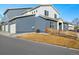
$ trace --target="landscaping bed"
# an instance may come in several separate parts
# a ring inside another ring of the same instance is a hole
[[[50,34],[42,33],[32,33],[28,34],[23,34],[15,37],[19,38],[31,40],[38,42],[42,42],[46,43],[53,44],[61,46],[65,46],[66,47],[79,49],[79,40],[76,40],[68,38],[55,35],[51,34],[53,35]]]

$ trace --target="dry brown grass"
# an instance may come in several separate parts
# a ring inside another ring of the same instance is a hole
[[[30,40],[41,42],[52,44],[54,44],[67,47],[72,48],[74,48],[79,49],[79,40],[75,40],[67,38],[54,35],[48,34],[43,34],[37,33],[34,33],[30,34],[26,34],[17,36],[17,38],[29,39]]]
[[[46,32],[51,34],[60,36],[72,39],[77,39],[77,33],[76,32],[68,31],[62,31],[61,29],[61,31],[51,28],[46,28],[45,31]]]

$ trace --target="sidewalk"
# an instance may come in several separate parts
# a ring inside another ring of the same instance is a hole
[[[16,37],[18,35],[29,34],[31,34],[35,32],[23,33],[11,34],[7,32],[3,31],[0,31],[0,35],[2,35],[12,37]]]
[[[11,36],[11,34],[7,32],[1,31],[0,30],[0,35],[9,36]]]
[[[27,34],[31,34],[36,32],[23,33],[11,34],[7,32],[1,31],[0,30],[0,35],[2,35],[11,37],[15,37],[19,35]]]

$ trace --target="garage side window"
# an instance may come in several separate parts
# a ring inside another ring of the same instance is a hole
[[[54,24],[55,25],[53,21],[50,21],[50,28],[54,28]]]

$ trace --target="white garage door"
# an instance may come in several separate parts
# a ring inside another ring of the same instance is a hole
[[[5,31],[8,32],[8,25],[5,25]]]
[[[4,31],[4,25],[2,25],[2,31]]]
[[[16,24],[11,24],[10,27],[10,33],[12,34],[16,33]]]

